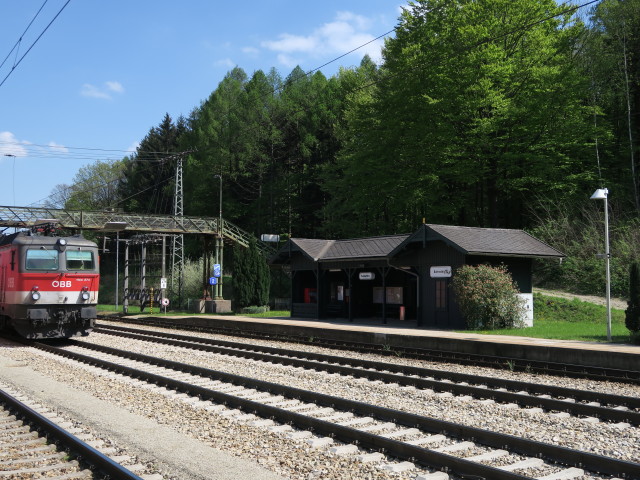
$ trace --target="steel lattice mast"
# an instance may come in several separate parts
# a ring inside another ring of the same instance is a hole
[[[181,233],[173,236],[172,262],[171,290],[176,293],[176,282],[177,284],[178,304],[182,303],[184,265],[184,235]],[[174,206],[174,215],[180,227],[183,228],[183,184],[182,180],[183,176],[183,161],[182,156],[178,156],[177,161],[175,185]]]

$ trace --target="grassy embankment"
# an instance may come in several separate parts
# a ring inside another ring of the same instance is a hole
[[[486,331],[474,331],[474,333],[521,336],[539,338],[603,342],[607,342],[607,314],[605,306],[582,301],[577,299],[571,300],[556,297],[534,294],[534,327],[519,329],[505,329]],[[625,314],[624,310],[612,309],[612,340],[616,343],[630,343],[630,336],[624,322]]]

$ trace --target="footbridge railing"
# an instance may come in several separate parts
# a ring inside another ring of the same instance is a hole
[[[186,234],[217,235],[246,247],[253,235],[234,224],[224,219],[200,217],[165,215],[154,215],[127,213],[116,211],[92,211],[57,209],[42,207],[30,207],[0,206],[0,227],[28,228],[39,224],[54,223],[62,228],[77,230],[112,231],[116,230],[147,233],[170,234]],[[258,245],[262,252],[267,255],[276,252],[271,246],[262,242],[258,241]]]

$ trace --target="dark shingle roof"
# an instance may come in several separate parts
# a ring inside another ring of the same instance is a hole
[[[412,235],[396,235],[344,240],[330,240],[294,238],[280,250],[272,262],[284,261],[290,251],[300,251],[315,262],[338,260],[351,260],[373,258],[392,258],[410,243],[440,240],[465,254],[474,255],[497,256],[544,257],[558,258],[565,256],[561,252],[538,240],[522,230],[434,225],[423,225]]]
[[[405,244],[417,241],[440,239],[466,254],[476,255],[518,256],[527,257],[564,257],[563,253],[538,240],[523,230],[436,225],[424,225],[407,240]]]
[[[408,235],[395,235],[393,236],[386,236],[356,239],[342,240],[328,240],[295,238],[291,239],[291,247],[295,250],[301,251],[311,259],[315,261],[342,260],[379,257],[384,258],[388,256],[390,252],[408,238]],[[281,250],[282,253],[290,247],[285,246]]]
[[[391,251],[408,238],[408,235],[397,235],[393,236],[388,236],[334,241],[326,253],[322,256],[321,260],[328,260],[360,258],[387,257]]]

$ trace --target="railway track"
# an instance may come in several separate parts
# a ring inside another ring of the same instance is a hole
[[[509,357],[482,355],[451,351],[408,348],[397,346],[390,347],[383,345],[338,341],[338,340],[276,334],[272,332],[260,332],[256,331],[244,332],[237,328],[231,328],[212,325],[208,326],[200,325],[189,325],[155,317],[141,319],[127,318],[125,321],[109,317],[108,321],[121,321],[125,323],[195,331],[213,334],[220,334],[239,337],[298,343],[348,351],[356,351],[360,353],[370,353],[392,357],[398,356],[434,362],[460,364],[521,372],[534,373],[563,377],[588,379],[598,381],[608,381],[640,385],[640,372],[636,370],[625,370],[550,362],[535,361]]]
[[[640,398],[519,381],[460,373],[345,357],[262,346],[145,330],[102,325],[96,332],[116,336],[249,359],[256,361],[276,363],[313,370],[394,384],[462,396],[469,396],[478,400],[489,400],[524,408],[541,409],[548,412],[562,412],[591,421],[619,422],[640,425]]]
[[[83,342],[74,342],[68,347],[34,344],[39,349],[102,369],[186,394],[195,402],[205,402],[207,408],[257,427],[270,428],[293,439],[304,439],[315,446],[324,445],[335,450],[334,454],[359,454],[364,461],[381,453],[400,460],[384,467],[396,472],[417,464],[433,471],[417,476],[417,480],[446,478],[450,475],[462,478],[482,478],[500,480],[596,478],[640,478],[640,464],[426,417],[393,409],[378,406],[163,359]],[[335,445],[336,439],[344,445]]]
[[[76,436],[72,424],[61,419],[41,405],[34,404],[14,393],[7,386],[0,386],[0,478],[25,479],[46,478],[50,480],[104,479],[143,480],[139,476]]]

